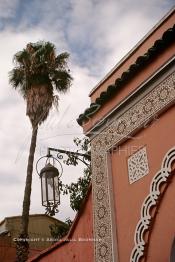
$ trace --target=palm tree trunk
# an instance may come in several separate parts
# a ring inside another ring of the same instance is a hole
[[[33,128],[31,141],[28,161],[27,172],[25,188],[24,194],[23,205],[22,215],[21,222],[21,226],[19,238],[16,244],[16,250],[17,262],[23,262],[27,260],[29,251],[29,244],[27,240],[28,238],[28,228],[29,218],[30,202],[32,179],[33,168],[34,156],[36,145],[38,127]]]

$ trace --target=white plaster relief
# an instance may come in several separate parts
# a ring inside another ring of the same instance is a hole
[[[168,178],[168,177],[172,175],[171,170],[171,166],[173,161],[175,161],[175,147],[174,147],[168,151],[164,158],[160,169],[153,178],[150,187],[150,192],[148,196],[145,199],[142,205],[141,212],[141,216],[135,230],[134,243],[135,245],[132,251],[130,258],[130,262],[139,262],[141,258],[144,254],[146,242],[144,238],[145,233],[149,231],[149,229],[151,222],[152,218],[151,213],[152,208],[156,206],[161,196],[160,187],[167,182]]]
[[[143,147],[135,153],[131,155],[128,159],[128,175],[130,184],[134,183],[135,182],[145,176],[149,173],[148,161],[147,156],[146,147]]]

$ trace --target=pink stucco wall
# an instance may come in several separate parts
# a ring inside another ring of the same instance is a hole
[[[175,145],[174,135],[175,133],[175,122],[173,121],[175,113],[175,107],[174,106],[141,131],[135,135],[133,139],[129,140],[119,147],[119,151],[113,152],[111,156],[112,160],[112,168],[113,188],[115,203],[115,214],[117,225],[117,230],[116,232],[118,243],[119,262],[128,262],[132,249],[134,246],[134,235],[136,226],[140,218],[141,207],[144,200],[150,192],[150,186],[152,179],[160,169],[163,158],[167,151]],[[175,207],[174,202],[175,178],[174,177],[164,196],[158,211],[150,238],[148,249],[148,253],[147,262],[168,262],[170,255],[170,249],[173,241],[175,230]],[[146,146],[149,168],[149,174],[132,184],[129,183],[127,161],[128,157],[144,146]]]
[[[93,235],[92,212],[92,195],[90,190],[87,200],[86,198],[86,200],[85,204],[77,219],[76,219],[72,229],[68,237],[69,242],[65,242],[65,243],[59,245],[55,245],[55,248],[48,249],[48,250],[44,252],[38,257],[34,258],[28,261],[56,262],[67,262],[69,261],[74,262],[72,261],[80,262],[84,261],[85,262],[92,262],[93,260]]]
[[[12,241],[10,236],[6,235],[7,236],[0,236],[0,261],[5,262],[14,262],[16,258],[16,248],[13,244],[12,246]],[[29,253],[29,257],[32,257],[40,253],[42,249],[30,248]]]

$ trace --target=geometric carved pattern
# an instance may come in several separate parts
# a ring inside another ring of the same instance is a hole
[[[131,184],[149,173],[148,161],[147,158],[146,147],[144,147],[132,155],[128,158],[128,173],[130,185]]]
[[[109,262],[114,261],[113,255],[116,248],[113,241],[115,233],[113,229],[112,213],[110,199],[111,190],[108,176],[107,161],[107,151],[115,145],[119,145],[125,139],[132,136],[135,131],[144,127],[152,119],[156,116],[156,117],[169,106],[175,102],[175,73],[173,73],[150,91],[121,115],[112,121],[113,122],[94,138],[91,141],[92,165],[93,202],[94,220],[94,238],[101,241],[94,241],[95,249],[95,262]]]
[[[173,161],[175,161],[175,147],[174,147],[168,151],[163,160],[161,168],[153,178],[150,187],[150,192],[148,196],[145,199],[142,205],[141,212],[141,217],[136,227],[134,239],[135,245],[132,251],[130,259],[130,262],[138,262],[143,255],[144,255],[145,247],[146,243],[144,239],[144,234],[149,231],[150,225],[153,218],[151,215],[151,211],[153,207],[156,207],[158,203],[161,199],[161,193],[160,188],[163,184],[167,183],[168,178],[172,175],[171,170],[171,166]]]

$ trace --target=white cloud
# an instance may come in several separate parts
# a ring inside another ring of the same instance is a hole
[[[2,67],[0,73],[0,116],[1,120],[0,141],[0,149],[1,169],[0,167],[1,181],[0,190],[2,199],[6,202],[1,203],[0,209],[2,210],[0,219],[3,219],[4,216],[17,215],[21,213],[23,194],[25,182],[28,153],[31,135],[31,130],[30,123],[25,114],[25,103],[22,98],[16,91],[11,89],[11,87],[8,83],[8,73],[12,66],[12,58],[15,53],[24,47],[28,41],[34,42],[38,40],[38,36],[46,38],[42,30],[30,30],[20,33],[16,33],[10,29],[0,33],[0,37],[2,40],[0,44],[0,54]],[[51,112],[49,119],[40,129],[38,139],[36,154],[36,159],[45,154],[48,146],[65,148],[73,150],[73,138],[82,135],[82,130],[77,124],[76,119],[81,112],[87,105],[89,101],[88,94],[92,86],[96,83],[97,79],[91,76],[88,68],[81,68],[73,63],[71,66],[74,79],[74,83],[68,95],[61,95],[60,98],[59,112],[55,111]],[[44,212],[44,209],[41,204],[40,180],[36,172],[34,167],[31,207],[31,213]],[[64,167],[65,172],[63,178],[65,182],[76,180],[80,175],[82,168],[72,169],[70,174],[70,169]],[[64,203],[58,216],[63,219],[74,214],[68,206],[68,200],[63,197]]]
[[[19,1],[7,1],[0,0],[0,18],[8,18],[16,16],[15,25],[12,23],[7,24],[3,31],[0,31],[0,116],[1,121],[0,138],[0,157],[1,161],[0,172],[1,177],[0,190],[0,198],[4,200],[0,202],[0,220],[9,215],[17,215],[21,213],[23,195],[26,173],[26,169],[31,133],[30,123],[25,114],[25,104],[22,98],[8,85],[8,73],[12,66],[12,57],[18,51],[24,48],[28,42],[35,42],[39,40],[47,40],[55,43],[59,53],[65,50],[71,52],[70,66],[74,80],[73,85],[70,91],[67,95],[60,95],[59,112],[52,111],[46,123],[40,129],[38,137],[35,160],[46,153],[47,146],[51,147],[73,149],[72,141],[74,137],[82,135],[82,130],[77,124],[76,119],[84,110],[89,104],[89,92],[112,66],[136,44],[140,39],[171,6],[171,0],[166,5],[164,1],[157,0],[149,1],[141,1],[136,0],[132,1],[132,6],[130,1],[101,0],[79,1],[80,0],[61,1],[52,0],[48,1],[34,1],[24,5],[19,18],[15,11]],[[40,182],[34,166],[31,206],[31,213],[44,212],[40,199]],[[63,181],[68,182],[76,179],[82,171],[82,167],[77,169],[64,167]],[[60,220],[73,215],[69,208],[67,200],[63,197],[61,211],[57,216]]]
[[[15,11],[16,7],[19,2],[19,0],[12,0],[14,1],[8,0],[0,0],[0,18],[9,18],[14,16],[15,15]]]

